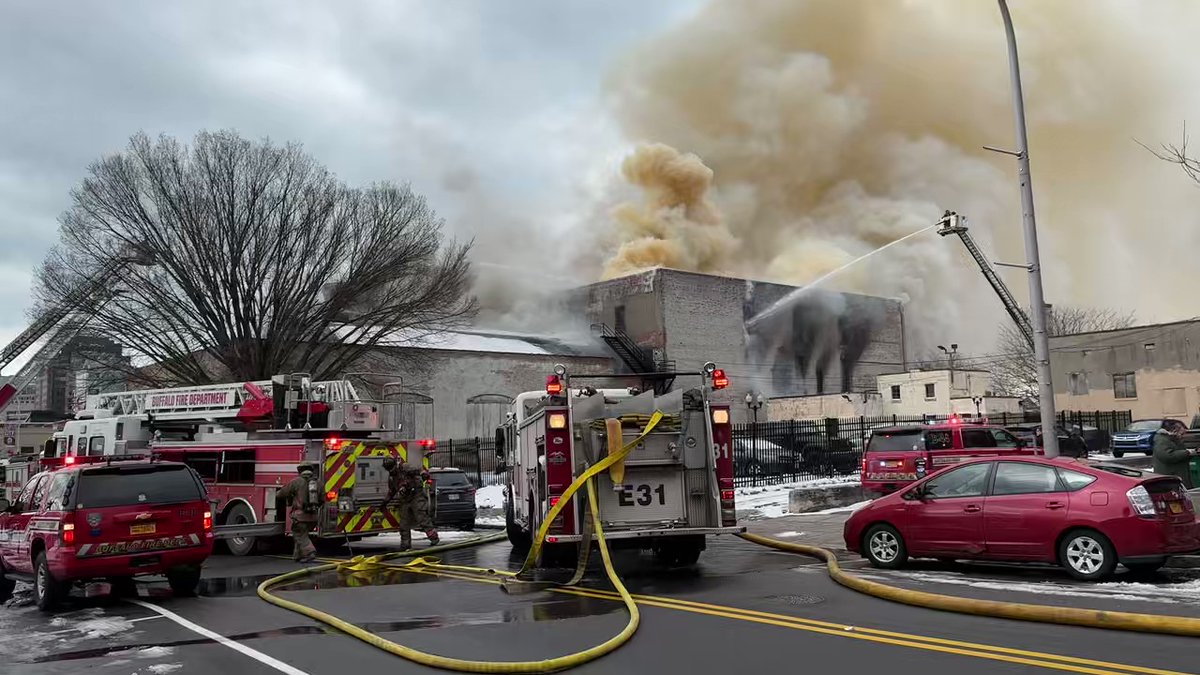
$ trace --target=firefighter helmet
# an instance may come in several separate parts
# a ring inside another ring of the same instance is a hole
[[[385,470],[390,472],[396,468],[397,463],[395,457],[388,456],[383,459],[382,465]]]

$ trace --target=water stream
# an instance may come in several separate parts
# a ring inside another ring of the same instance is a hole
[[[788,308],[807,292],[827,280],[858,263],[906,240],[938,227],[936,223],[885,244],[834,269],[803,286],[792,291],[756,315],[746,323],[748,329],[760,322]]]

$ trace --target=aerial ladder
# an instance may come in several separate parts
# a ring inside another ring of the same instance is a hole
[[[1017,302],[1009,289],[996,272],[989,261],[984,255],[969,233],[966,223],[966,217],[947,210],[938,224],[937,233],[942,236],[957,234],[1000,299],[1005,308],[1032,351],[1034,344],[1033,327],[1028,316]]]
[[[130,264],[147,264],[143,258],[134,255],[112,259],[71,291],[60,301],[44,311],[21,333],[0,351],[0,371],[5,368],[40,341],[45,340],[27,363],[7,382],[0,387],[0,414],[4,411],[22,390],[31,383],[90,322],[92,317],[77,310],[85,306],[104,306],[120,292],[111,288],[111,282]]]

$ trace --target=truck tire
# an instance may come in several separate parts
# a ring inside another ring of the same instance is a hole
[[[505,509],[506,531],[507,537],[514,548],[522,549],[526,549],[530,547],[532,543],[532,537],[526,532],[516,523],[511,502],[506,501]]]
[[[668,567],[688,567],[696,564],[702,552],[705,548],[705,543],[702,538],[698,541],[669,541],[656,545],[653,550],[657,562]]]
[[[222,522],[223,525],[230,525],[251,524],[256,522],[251,509],[244,503],[238,501],[226,514]],[[240,537],[223,540],[226,549],[234,556],[248,556],[256,550],[256,537]]]
[[[67,597],[69,590],[69,585],[54,578],[49,568],[45,552],[38,554],[34,567],[34,600],[39,609],[46,612],[53,611]]]
[[[0,563],[0,604],[6,603],[12,597],[16,582],[12,579],[6,577],[2,563]]]
[[[176,597],[191,597],[195,595],[201,576],[201,571],[200,567],[180,567],[169,570],[166,575],[168,582],[173,592]]]

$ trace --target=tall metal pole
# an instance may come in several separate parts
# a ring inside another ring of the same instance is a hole
[[[1034,349],[1037,366],[1042,426],[1050,425],[1050,433],[1043,433],[1045,457],[1055,457],[1059,455],[1057,434],[1053,432],[1055,421],[1055,410],[1045,306],[1034,207],[1023,97],[1015,33],[1006,0],[998,0],[1006,32],[1012,90],[1017,147],[1018,173],[1021,191],[1023,229],[1029,276],[1030,313],[1034,337]]]

